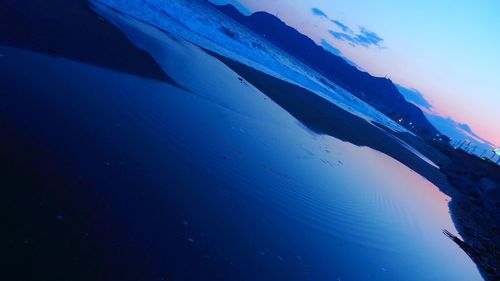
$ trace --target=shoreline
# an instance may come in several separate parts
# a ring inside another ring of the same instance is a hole
[[[383,153],[393,158],[424,177],[436,185],[443,185],[446,181],[444,175],[437,173],[437,169],[404,147],[387,133],[392,133],[399,138],[410,134],[392,132],[388,129],[381,129],[385,126],[380,124],[376,126],[365,120],[339,107],[306,89],[281,80],[264,73],[238,62],[206,50],[205,51],[218,59],[274,101],[307,127],[316,133],[325,134],[358,146],[366,146]],[[416,138],[415,141],[420,141],[422,146],[426,146],[422,139]]]
[[[306,126],[311,129],[360,146],[368,146],[390,156],[424,177],[437,186],[442,192],[447,194],[452,193],[452,201],[449,205],[453,221],[459,231],[463,232],[465,228],[462,220],[466,214],[460,213],[459,202],[469,203],[468,199],[459,197],[460,192],[454,187],[447,185],[447,176],[450,177],[451,171],[446,174],[436,169],[403,147],[372,124],[339,108],[318,96],[304,89],[270,77],[253,69],[248,69],[234,61],[215,55],[219,59],[246,79],[281,106]],[[2,37],[1,44],[22,48],[64,57],[75,60],[157,80],[178,86],[174,80],[167,76],[156,62],[148,53],[133,45],[120,30],[114,27],[111,23],[102,21],[94,12],[86,1],[78,0],[77,8],[86,10],[79,19],[86,23],[90,20],[95,23],[89,29],[101,30],[102,26],[107,26],[96,42],[88,46],[83,53],[71,53],[71,45],[59,45],[59,41],[48,42],[40,41],[32,46],[13,41],[5,42]],[[410,141],[410,145],[420,147],[419,151],[444,168],[451,164],[444,155],[441,149],[437,149],[418,138],[402,133],[397,136]],[[20,152],[26,147],[34,146],[28,142],[17,143],[15,139],[7,139],[8,147],[17,147]],[[71,5],[77,1],[62,1],[58,0],[59,4],[52,4],[39,0],[29,0],[49,6],[42,8],[50,10],[53,6]],[[21,139],[25,138],[17,128],[11,128],[12,136]],[[44,148],[35,147],[31,149],[36,152],[42,151],[48,154],[47,158],[54,157]],[[467,243],[473,243],[474,239],[467,232],[464,238]],[[318,110],[313,110],[309,107],[303,108],[307,102],[318,106]],[[50,28],[42,36],[55,37]],[[124,48],[115,54],[109,51],[118,46]],[[34,156],[27,152],[23,157],[33,161]],[[294,94],[295,101],[290,102],[290,92]],[[8,157],[13,159],[17,156],[9,152]],[[107,53],[102,53],[103,46],[107,46]],[[40,181],[45,180],[40,174],[33,177],[41,177]],[[22,7],[17,1],[10,1]],[[81,2],[87,6],[82,9]],[[20,167],[24,167],[25,163],[20,163]],[[65,35],[59,35],[63,40]],[[93,18],[89,18],[88,11]],[[23,28],[30,28],[27,24]],[[58,177],[65,178],[64,174]],[[45,165],[37,162],[39,166]],[[69,184],[74,184],[68,179]],[[321,114],[313,116],[309,114]],[[472,226],[473,229],[480,226]],[[125,65],[121,63],[127,61]],[[4,121],[1,116],[0,121]],[[331,122],[333,117],[335,122]]]
[[[456,172],[451,168],[458,160],[462,169],[474,176],[475,165],[471,160],[464,160],[464,156],[457,152],[452,158],[450,153],[445,153],[446,148],[438,144],[427,143],[423,139],[404,133],[393,132],[380,124],[374,125],[338,107],[304,88],[285,82],[228,58],[222,56],[206,50],[210,54],[216,57],[291,114],[308,128],[320,134],[326,134],[344,141],[360,146],[366,146],[383,153],[393,158],[430,181],[443,193],[450,196],[451,200],[448,204],[452,220],[463,239],[462,243],[457,243],[458,240],[451,239],[463,250],[467,253],[476,264],[483,277],[488,280],[495,280],[500,277],[500,273],[497,269],[499,265],[499,247],[500,239],[494,235],[500,231],[498,224],[498,214],[495,219],[495,206],[491,209],[487,209],[477,206],[478,201],[464,193],[456,183],[462,180]],[[412,153],[386,134],[391,134],[405,141],[440,167],[437,169]],[[492,199],[484,195],[483,200],[489,200],[500,203],[497,192]],[[472,192],[477,187],[466,182],[467,188],[466,192]],[[492,173],[500,173],[500,168],[491,166]],[[486,211],[486,218],[479,218],[478,214]],[[500,188],[497,184],[500,180],[495,177],[492,181],[497,183],[496,190]],[[490,175],[476,176],[488,180]],[[490,220],[489,224],[483,220]]]

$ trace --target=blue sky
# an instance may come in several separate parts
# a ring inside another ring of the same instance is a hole
[[[413,1],[383,0],[376,1],[346,0],[213,0],[218,3],[237,2],[249,12],[266,11],[276,15],[288,24],[310,37],[320,45],[329,44],[341,52],[343,56],[370,73],[377,76],[389,76],[393,81],[406,87],[419,90],[430,104],[434,112],[462,123],[466,123],[480,136],[496,144],[500,145],[500,101],[500,57],[499,53],[500,47],[500,1],[496,0],[470,1],[432,0]]]

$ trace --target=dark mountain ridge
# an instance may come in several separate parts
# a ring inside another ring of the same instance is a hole
[[[440,132],[430,123],[419,108],[405,99],[390,79],[373,76],[366,72],[361,71],[344,60],[319,46],[313,40],[287,25],[275,16],[265,12],[257,12],[249,16],[242,15],[233,5],[215,6],[220,11],[230,17],[255,33],[263,37],[273,44],[307,65],[337,84],[374,107],[389,117],[422,136],[430,136]]]

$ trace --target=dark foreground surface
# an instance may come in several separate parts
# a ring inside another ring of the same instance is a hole
[[[7,21],[0,25],[2,53],[7,57],[18,53],[6,45],[103,67],[108,71],[81,66],[62,69],[48,67],[43,59],[25,53],[0,71],[1,77],[9,77],[0,81],[0,127],[2,134],[0,141],[0,174],[3,187],[2,203],[7,212],[5,250],[9,275],[19,280],[262,280],[263,272],[268,280],[304,280],[321,276],[302,264],[311,252],[323,254],[313,264],[342,263],[331,259],[327,251],[342,251],[342,241],[334,246],[327,244],[330,238],[304,227],[267,205],[248,199],[226,181],[211,174],[181,153],[180,145],[157,129],[160,118],[176,118],[174,114],[165,114],[156,119],[133,112],[135,102],[120,85],[149,89],[164,87],[174,90],[176,83],[168,77],[148,54],[134,47],[119,30],[97,17],[84,1],[31,1],[7,1],[0,9]],[[486,190],[478,195],[456,197],[456,185],[447,185],[456,177],[450,172],[441,173],[396,143],[379,129],[300,88],[287,84],[226,59],[219,58],[312,130],[361,146],[368,146],[383,152],[411,168],[441,188],[458,202],[453,210],[466,242],[476,248],[478,230],[486,242],[494,239],[495,229],[483,220],[469,219],[472,207],[475,215],[486,209],[494,223],[499,221],[493,214],[498,206],[487,201],[495,191]],[[431,159],[443,167],[449,163],[448,157],[419,140],[413,139]],[[136,98],[153,112],[164,110],[161,94]],[[491,271],[482,267],[492,281],[496,279],[495,264],[488,260]],[[296,245],[302,252],[290,252],[283,241]],[[490,248],[498,261],[497,242],[492,242]],[[71,70],[81,70],[78,76],[60,74]],[[149,78],[135,80],[123,73]],[[359,266],[353,263],[347,270],[355,272]],[[241,253],[249,252],[256,255],[242,257]],[[160,86],[157,80],[169,83]],[[304,103],[312,105],[306,111]],[[13,32],[13,25],[21,30]],[[248,241],[259,241],[259,246]],[[467,166],[468,160],[460,160]]]
[[[37,0],[18,1],[14,0],[2,0],[0,8],[0,44],[20,48],[100,66],[122,72],[129,73],[163,81],[174,83],[161,69],[157,63],[145,52],[132,45],[124,34],[93,12],[90,8],[88,0],[53,0],[49,1]]]
[[[465,243],[458,243],[473,259],[483,271],[489,280],[500,280],[500,272],[500,230],[500,168],[495,164],[488,162],[459,150],[454,150],[445,146],[437,145],[441,152],[448,156],[450,160],[442,169],[456,192],[450,205],[451,210],[455,216],[455,220],[460,230],[461,236],[465,239]]]

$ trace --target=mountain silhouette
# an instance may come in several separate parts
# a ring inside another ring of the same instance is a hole
[[[288,25],[275,16],[265,12],[256,12],[249,16],[242,15],[233,5],[225,5],[221,6],[212,4],[217,9],[263,38],[320,73],[332,81],[366,102],[389,117],[422,136],[429,136],[440,132],[427,120],[421,109],[406,100],[389,78],[375,77],[351,65],[344,59],[322,48],[309,38]]]

